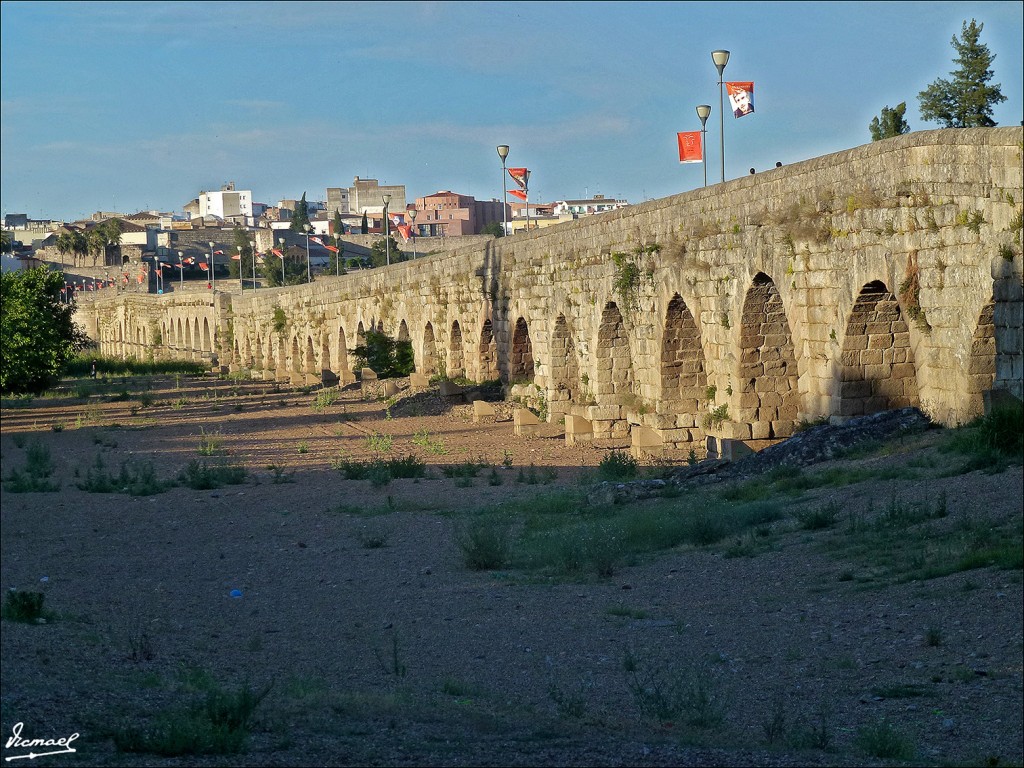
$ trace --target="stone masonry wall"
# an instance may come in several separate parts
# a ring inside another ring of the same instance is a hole
[[[639,424],[657,430],[669,444],[684,446],[709,434],[743,439],[786,436],[800,422],[914,403],[942,424],[960,423],[981,412],[981,391],[997,386],[1022,397],[1022,258],[1021,254],[1022,128],[922,131],[554,227],[483,242],[408,262],[302,286],[214,296],[99,297],[82,301],[78,314],[107,354],[217,357],[220,364],[276,379],[317,382],[326,371],[350,381],[359,334],[377,327],[396,337],[404,321],[419,365],[462,371],[469,379],[531,379],[537,404],[550,403],[555,419],[570,413],[592,420],[596,436],[623,436]]]

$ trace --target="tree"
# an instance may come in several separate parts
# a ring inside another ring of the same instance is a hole
[[[396,340],[381,332],[367,331],[365,335],[365,342],[353,350],[356,360],[356,368],[369,367],[382,379],[406,376],[415,370],[413,349],[410,341],[402,341]]]
[[[329,267],[329,273],[337,275],[346,274],[344,254],[344,241],[339,237],[335,239],[338,252],[330,251],[331,257]]]
[[[75,229],[70,229],[62,232],[56,237],[56,246],[59,252],[63,255],[72,254],[75,258],[85,256],[88,251],[88,244],[84,234],[81,230]]]
[[[870,122],[869,129],[872,141],[876,141],[901,135],[910,132],[910,127],[904,118],[906,110],[906,102],[902,102],[894,108],[889,108],[888,104],[882,109],[880,118],[876,117]]]
[[[406,261],[408,256],[400,251],[398,245],[393,236],[388,234],[387,243],[383,237],[375,241],[371,246],[371,251],[370,258],[372,266],[377,267],[388,265],[388,255],[390,252],[390,263],[393,264]]]
[[[481,229],[482,234],[491,235],[495,237],[503,237],[504,235],[502,222],[493,221],[495,222],[490,222]]]
[[[361,234],[365,235],[368,234],[368,219],[366,211],[364,211],[362,216],[361,227]]]
[[[231,257],[228,263],[229,275],[233,278],[239,278],[241,272],[243,277],[253,275],[254,269],[255,251],[247,231],[236,225],[233,231],[233,245]],[[240,255],[241,259],[235,260],[235,255]]]
[[[301,198],[297,204],[291,221],[290,230],[298,232],[304,232],[306,227],[309,223],[308,209],[308,205],[306,201],[306,194],[304,191]]]
[[[339,210],[335,210],[332,223],[332,229],[334,233],[334,245],[341,247],[341,237],[344,233],[344,227],[340,212]]]
[[[304,249],[301,251],[302,259],[297,258],[298,248],[286,249],[276,249],[283,254],[285,285],[294,285],[308,283]],[[264,260],[260,268],[260,274],[265,285],[269,287],[280,287],[282,283],[282,257],[278,257],[274,254],[270,254]]]
[[[951,43],[958,55],[954,62],[960,66],[951,73],[952,80],[939,79],[930,84],[927,89],[919,93],[920,111],[923,120],[939,122],[946,128],[990,127],[997,125],[992,116],[994,106],[1006,100],[999,84],[988,85],[994,74],[990,67],[995,57],[986,46],[978,42],[984,24],[977,24],[973,18],[970,23],[964,22],[960,40],[954,34]]]
[[[0,230],[0,252],[5,253],[11,253],[13,250],[13,236],[11,232],[7,230]]]
[[[88,341],[86,335],[73,321],[74,304],[61,302],[61,292],[65,285],[63,273],[43,267],[0,274],[0,392],[40,393],[57,379],[67,363]]]

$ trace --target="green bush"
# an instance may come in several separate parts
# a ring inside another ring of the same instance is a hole
[[[412,345],[410,341],[398,341],[381,332],[367,331],[365,335],[365,342],[359,345],[353,350],[357,367],[370,367],[381,379],[407,376],[415,370]]]
[[[2,616],[9,620],[27,623],[38,623],[43,617],[43,607],[45,595],[40,592],[12,589],[7,592],[2,610]]]
[[[212,462],[192,460],[179,476],[179,480],[187,487],[198,490],[206,490],[218,488],[224,485],[236,485],[243,482],[247,474],[246,469],[242,466],[229,462]]]
[[[478,518],[467,524],[460,532],[457,542],[462,552],[465,565],[472,570],[495,570],[501,568],[508,562],[511,552],[511,538],[508,523],[490,518]]]
[[[636,477],[638,473],[638,461],[628,453],[623,451],[614,450],[602,457],[597,472],[602,479],[613,481],[628,480]]]

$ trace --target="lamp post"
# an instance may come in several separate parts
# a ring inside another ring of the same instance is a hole
[[[254,247],[252,257],[253,283],[253,290],[256,291],[257,287],[256,264],[256,258],[258,254],[256,253]]]
[[[498,145],[497,152],[502,162],[502,179],[503,201],[503,235],[507,235],[507,192],[505,188],[507,183],[506,176],[506,161],[509,151],[509,145]]]
[[[720,108],[720,140],[721,162],[721,181],[725,182],[724,143],[724,108],[723,85],[723,74],[730,57],[730,52],[726,50],[717,50],[712,52],[712,58],[719,74]]]
[[[160,262],[158,257],[156,261],[157,290],[158,295],[162,295],[163,293],[162,264]]]
[[[178,251],[180,275],[180,286],[183,290],[183,251]]]
[[[414,208],[407,212],[410,218],[411,224],[410,228],[414,251],[414,261],[417,257],[415,240],[416,234],[415,221],[418,211]]]
[[[309,238],[312,227],[309,223],[304,226],[304,231],[306,238],[307,273],[307,283],[311,282],[310,256],[309,245]]]
[[[703,159],[704,179],[704,186],[707,187],[707,162],[706,139],[706,122],[712,110],[711,105],[697,105],[696,111],[701,122],[702,155]]]
[[[244,273],[243,268],[243,263],[242,259],[243,255],[243,250],[242,246],[237,246],[238,253],[239,269],[239,279],[240,291],[244,294],[244,288],[243,277]]]
[[[523,175],[523,182],[525,197],[527,220],[527,232],[529,232],[531,223],[530,218],[529,198],[528,185],[530,175],[530,171],[526,168]]]
[[[386,262],[389,267],[390,265],[390,228],[388,214],[388,209],[391,198],[391,194],[383,194],[382,198],[384,205],[383,211],[384,217],[384,226],[386,249]]]
[[[214,255],[213,251],[215,246],[215,242],[211,241],[208,243],[210,248],[209,271],[211,281],[208,285],[215,293],[215,274]]]
[[[282,287],[284,287],[286,283],[285,262],[285,238],[279,238],[278,241],[281,250],[282,270]]]

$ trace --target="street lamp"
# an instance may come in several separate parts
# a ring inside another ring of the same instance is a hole
[[[242,258],[243,254],[243,250],[242,246],[237,246],[238,253],[239,269],[239,277],[240,291],[244,294],[244,290],[243,275],[244,275]]]
[[[503,235],[507,235],[507,192],[505,188],[507,183],[506,176],[506,161],[509,151],[509,145],[498,145],[497,152],[502,162],[502,179],[503,201]]]
[[[530,171],[528,169],[524,169],[523,178],[523,184],[525,197],[527,220],[527,230],[529,233],[530,227],[530,214],[529,201],[528,184],[530,175]]]
[[[712,58],[719,74],[720,108],[720,140],[721,162],[721,181],[725,182],[724,143],[724,110],[723,87],[723,74],[730,57],[730,52],[726,50],[717,50],[712,52]]]
[[[307,273],[307,283],[311,282],[310,258],[309,241],[310,233],[312,229],[312,225],[307,223],[304,227],[304,231],[306,238]]]
[[[701,139],[704,173],[704,186],[707,187],[707,161],[706,138],[706,122],[712,110],[711,105],[699,105],[695,108],[702,125],[701,132]]]
[[[414,251],[414,261],[417,256],[415,240],[416,232],[415,222],[418,212],[416,208],[408,210],[407,212],[411,222],[410,228]]]
[[[384,213],[385,240],[386,246],[386,262],[389,267],[390,263],[390,229],[388,215],[388,207],[392,196],[389,194],[383,194],[382,198],[384,205],[383,213]]]
[[[215,293],[215,274],[214,255],[213,251],[215,246],[215,242],[211,241],[208,243],[210,248],[209,271],[211,282],[207,284]]]
[[[180,286],[183,290],[183,251],[178,251],[180,274]]]
[[[254,247],[252,257],[253,283],[253,290],[256,291],[257,289],[256,263],[257,254]],[[241,264],[240,266],[240,272],[241,270]]]
[[[282,287],[284,287],[286,283],[285,262],[285,238],[279,238],[278,241],[280,248],[282,264]]]

